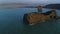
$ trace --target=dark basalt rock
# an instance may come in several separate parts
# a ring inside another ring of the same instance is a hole
[[[48,11],[45,13],[40,13],[44,15],[50,15],[53,11],[56,15],[56,11],[54,10],[50,10],[52,11]]]
[[[46,15],[50,15],[53,11],[55,14],[55,16],[50,16],[50,18],[56,18],[56,11],[54,10],[50,10],[52,11],[49,11],[45,13],[40,13],[46,16]]]
[[[24,24],[29,24],[28,20],[27,19],[28,17],[27,16],[29,15],[25,14],[24,13],[23,20]]]
[[[56,18],[56,16],[52,16],[54,17],[50,16],[50,18]]]

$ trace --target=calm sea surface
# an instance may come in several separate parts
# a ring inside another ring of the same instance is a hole
[[[10,9],[6,8],[0,8],[0,34],[60,34],[59,31],[60,33],[60,19],[56,20],[52,20],[49,22],[42,23],[31,26],[23,24],[23,16],[25,13],[36,12],[37,12],[37,8],[8,8]],[[43,13],[44,12],[51,10],[52,9],[43,9]],[[60,15],[60,10],[56,10],[58,15],[59,17]]]

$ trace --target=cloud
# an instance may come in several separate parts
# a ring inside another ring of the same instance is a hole
[[[0,0],[0,3],[60,3],[60,0]]]
[[[49,0],[45,3],[60,3],[60,0]]]
[[[39,3],[47,1],[48,0],[0,0],[0,3]]]

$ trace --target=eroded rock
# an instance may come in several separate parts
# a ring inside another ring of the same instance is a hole
[[[45,13],[38,14],[38,12],[33,12],[26,14],[24,14],[23,21],[27,24],[31,24],[39,22],[47,21],[53,18],[56,19],[57,17],[56,11],[54,10],[50,10],[52,11],[49,11]]]
[[[38,13],[42,13],[42,6],[38,6],[37,11],[38,9]]]
[[[40,6],[37,8],[38,12],[33,12],[25,14],[24,13],[23,19],[24,23],[29,24],[37,23],[40,22],[49,21],[49,20],[58,18],[58,17],[55,10],[51,10],[44,13],[42,13],[42,6]]]

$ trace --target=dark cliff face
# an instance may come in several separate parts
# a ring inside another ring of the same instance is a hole
[[[60,9],[60,4],[49,4],[45,6],[44,7],[44,8],[48,8],[55,9]]]
[[[23,20],[24,24],[29,24],[27,17],[28,18],[27,16],[29,15],[25,14],[24,13]]]

